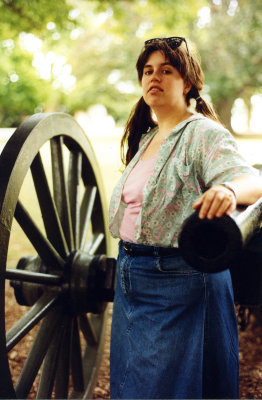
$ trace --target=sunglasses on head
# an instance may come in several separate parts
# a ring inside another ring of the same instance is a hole
[[[174,50],[179,47],[182,43],[183,42],[185,43],[188,55],[190,58],[190,55],[186,39],[183,37],[170,37],[166,38],[156,38],[150,39],[145,41],[145,46],[158,42],[165,42],[170,48]]]
[[[153,44],[159,42],[164,42],[173,50],[175,50],[177,48],[184,42],[186,46],[187,52],[188,57],[196,75],[196,71],[193,59],[189,51],[186,39],[183,37],[169,37],[167,38],[153,38],[145,41],[144,46],[145,44],[145,47],[151,44]]]

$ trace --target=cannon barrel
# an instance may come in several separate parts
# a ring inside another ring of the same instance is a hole
[[[236,258],[243,249],[250,243],[250,239],[260,230],[262,219],[262,197],[257,202],[250,206],[246,207],[238,207],[236,211],[229,216],[225,215],[220,218],[215,218],[211,220],[207,219],[199,219],[197,211],[191,214],[184,222],[181,229],[178,241],[181,253],[187,262],[194,268],[203,272],[217,272],[225,269],[231,266]]]

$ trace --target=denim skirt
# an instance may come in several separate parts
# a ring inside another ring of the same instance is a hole
[[[191,268],[179,254],[165,256],[151,255],[130,256],[125,251],[120,240],[119,248],[116,291],[114,302],[111,335],[110,368],[110,387],[112,399],[163,399],[238,398],[238,331],[234,305],[231,279],[229,270],[211,274],[199,272]],[[139,250],[149,246],[135,245]]]

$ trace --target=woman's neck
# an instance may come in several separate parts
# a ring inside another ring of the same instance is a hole
[[[162,137],[163,137],[169,134],[172,129],[177,125],[188,118],[193,114],[186,109],[181,112],[172,113],[172,112],[167,113],[165,112],[160,113],[160,112],[155,111],[155,116],[156,114],[159,129],[158,131],[158,135]]]

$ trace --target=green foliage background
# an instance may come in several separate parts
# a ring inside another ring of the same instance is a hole
[[[262,62],[262,4],[261,0],[186,0],[134,0],[57,0],[53,2],[46,0],[0,0],[0,126],[16,126],[28,115],[40,111],[63,111],[73,113],[78,110],[87,110],[92,104],[103,104],[118,123],[124,123],[132,106],[140,95],[135,69],[136,59],[145,39],[158,36],[184,36],[188,38],[191,50],[200,53],[206,80],[205,92],[211,99],[225,125],[231,128],[231,110],[236,98],[242,97],[250,111],[250,97],[261,92],[262,74],[261,70]],[[55,72],[55,61],[50,67],[50,76],[44,79],[34,65],[35,52],[23,47],[22,32],[42,40],[40,52],[46,55],[51,53],[64,58],[64,67],[71,69],[69,74],[59,78]],[[70,89],[66,88],[66,79],[75,78],[74,84]],[[206,15],[205,21],[200,20],[204,11]]]

